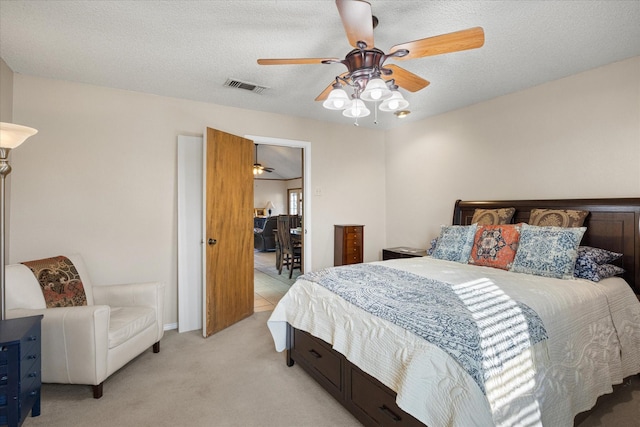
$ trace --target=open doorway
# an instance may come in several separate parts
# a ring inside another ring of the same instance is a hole
[[[254,311],[268,311],[273,309],[279,300],[288,290],[299,275],[311,268],[310,257],[310,207],[305,205],[305,188],[309,188],[310,143],[306,142],[247,136],[255,142],[254,206]],[[292,239],[298,242],[302,258],[299,266],[295,264],[292,272],[286,264],[279,268],[279,261],[282,257],[274,232],[277,228],[277,217],[286,214],[291,222]]]

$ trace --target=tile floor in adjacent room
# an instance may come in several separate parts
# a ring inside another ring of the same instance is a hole
[[[275,306],[300,274],[300,269],[294,270],[292,279],[289,279],[289,273],[285,266],[280,276],[275,267],[275,252],[264,252],[254,251],[254,311],[256,312],[273,310]]]

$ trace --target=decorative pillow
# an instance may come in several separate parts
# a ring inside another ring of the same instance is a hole
[[[578,249],[578,262],[582,259],[588,260],[590,262],[600,265],[609,263],[621,258],[623,254],[610,251],[604,249],[587,246],[580,246]]]
[[[430,240],[430,247],[427,251],[427,255],[431,256],[432,255],[434,251],[436,246],[437,246],[438,238],[437,238]]]
[[[588,264],[580,264],[580,257],[576,263],[574,271],[574,277],[581,278],[597,282],[604,279],[625,273],[626,270],[612,264],[604,264],[600,265],[587,263]]]
[[[602,264],[604,265],[599,265],[598,270],[598,276],[599,280],[602,280],[611,277],[624,274],[626,270],[622,268],[615,265],[609,264]]]
[[[468,262],[475,265],[486,266],[508,270],[513,262],[518,246],[521,225],[504,224],[506,225],[487,225],[478,227],[475,235],[474,242]]]
[[[435,258],[463,263],[467,263],[471,250],[477,228],[476,223],[468,226],[442,226],[440,235],[437,242],[435,250],[433,252],[432,257]]]
[[[472,219],[471,223],[477,223],[479,226],[484,225],[489,225],[508,224],[513,216],[516,208],[503,208],[501,209],[475,209]]]
[[[622,256],[622,254],[613,252],[607,250],[585,246],[578,247],[578,257],[574,269],[574,277],[582,278],[596,282],[605,278],[625,273],[625,269],[608,263],[616,260]]]
[[[587,227],[564,228],[560,227],[540,227],[522,224],[519,246],[510,271],[532,274],[541,276],[565,279],[573,278],[574,268],[578,254],[578,246]]]
[[[79,274],[76,268],[68,258],[63,256],[58,256],[50,258],[25,262],[22,263],[33,272],[42,289],[47,308],[57,307],[78,306],[87,306],[87,301],[85,291]]]
[[[571,227],[581,227],[583,224],[586,217],[589,213],[589,211],[575,210],[540,209],[532,209],[530,215],[529,225],[542,226]]]

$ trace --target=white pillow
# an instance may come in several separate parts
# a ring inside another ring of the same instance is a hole
[[[40,285],[32,271],[23,264],[13,264],[6,266],[6,287],[5,291],[6,295],[6,310],[21,308],[24,309],[45,309],[46,305]]]

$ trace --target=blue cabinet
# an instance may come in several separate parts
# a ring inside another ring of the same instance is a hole
[[[43,315],[5,320],[0,321],[0,426],[20,427],[30,410],[32,416],[38,416],[40,412],[41,366],[41,320]]]

